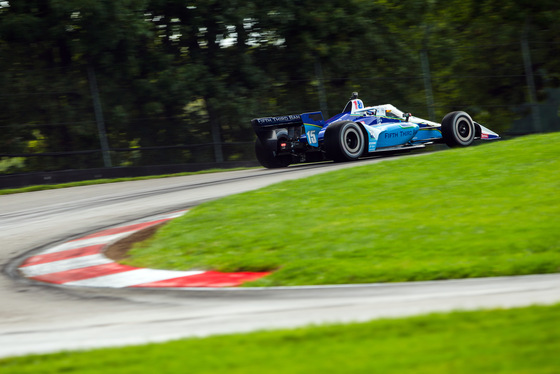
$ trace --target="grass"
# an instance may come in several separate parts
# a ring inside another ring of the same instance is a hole
[[[222,172],[228,171],[245,170],[249,168],[233,168],[231,169],[209,169],[200,171],[169,174],[148,176],[107,179],[99,179],[82,181],[57,184],[53,184],[37,185],[11,189],[0,189],[0,195],[4,195],[28,192],[47,190],[66,188],[72,187],[93,185],[102,184],[122,182],[165,178],[183,176],[203,174]]]
[[[151,240],[135,245],[129,265],[170,269],[213,269],[223,271],[274,271],[271,275],[246,285],[251,286],[270,286],[408,281],[559,272],[560,268],[560,172],[560,133],[526,137],[462,149],[455,149],[414,158],[401,159],[327,173],[302,180],[285,182],[253,192],[244,193],[201,205],[165,226]]]
[[[176,269],[205,268],[224,270],[276,270],[273,274],[252,285],[314,284],[434,279],[560,271],[560,236],[558,232],[560,176],[560,134],[549,134],[388,162],[320,175],[302,181],[286,182],[254,192],[233,196],[199,206],[180,219],[173,220],[158,233],[158,237],[135,248],[132,263]],[[166,343],[0,359],[1,373],[132,373],[154,371],[161,373],[318,373],[333,372],[356,373],[557,373],[560,366],[560,304],[503,310],[440,313],[401,319],[386,319],[357,324],[318,326],[287,330],[186,339]]]
[[[166,343],[120,348],[99,349],[88,352],[74,352],[0,359],[0,370],[3,374],[18,373],[138,373],[142,372],[173,373],[335,373],[412,373],[417,374],[458,373],[532,373],[557,373],[560,366],[560,324],[558,320],[560,309],[560,304],[546,307],[538,306],[517,309],[437,314],[401,319],[388,319],[356,324],[310,327],[288,330],[188,339]]]

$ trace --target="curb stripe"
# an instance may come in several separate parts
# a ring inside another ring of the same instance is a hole
[[[137,268],[112,262],[110,263],[70,270],[31,277],[32,279],[44,282],[59,284],[64,284],[69,282],[80,281],[86,279],[124,272],[126,272],[137,269]]]
[[[130,232],[126,232],[118,234],[103,237],[99,237],[88,239],[78,239],[67,242],[47,249],[41,252],[43,254],[54,253],[63,251],[71,249],[82,248],[88,246],[102,244],[106,244],[110,242],[118,240],[131,234]]]
[[[57,261],[78,257],[101,253],[104,246],[102,243],[98,245],[89,246],[78,248],[72,249],[51,253],[34,256],[27,259],[20,267],[25,267]]]
[[[191,275],[195,275],[203,273],[202,271],[194,271],[188,272],[148,269],[138,268],[127,272],[112,274],[78,281],[68,282],[65,284],[73,286],[92,287],[107,287],[118,288],[135,286],[140,283],[149,282],[154,282],[176,277],[180,275],[186,276]]]
[[[245,282],[255,280],[271,273],[265,272],[251,272],[225,273],[214,271],[178,271],[138,268],[116,263],[104,256],[103,251],[108,244],[141,230],[183,215],[187,211],[182,211],[154,217],[123,226],[107,229],[45,249],[40,253],[26,259],[18,268],[22,275],[37,281],[68,286],[121,288],[125,287],[144,288],[229,287],[236,287]]]
[[[270,273],[252,273],[248,272],[242,273],[225,273],[213,271],[207,271],[202,274],[163,280],[162,281],[139,284],[132,287],[174,288],[191,287],[235,287],[240,285],[245,282],[255,280],[261,278]]]
[[[33,277],[46,274],[88,267],[92,266],[105,264],[114,262],[100,254],[67,259],[48,263],[29,266],[20,268],[23,273],[28,277]]]

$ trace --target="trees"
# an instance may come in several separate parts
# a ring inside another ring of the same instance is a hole
[[[29,149],[29,142],[38,137],[45,139],[42,151],[60,152],[99,148],[86,70],[90,67],[95,69],[103,82],[104,100],[107,108],[113,108],[109,99],[121,84],[141,69],[135,54],[141,47],[141,42],[148,39],[147,24],[137,17],[140,1],[70,1],[66,2],[25,0],[14,2],[2,8],[0,34],[2,56],[0,74],[4,82],[2,94],[11,99],[1,101],[2,124],[11,131],[0,138],[1,145],[6,151],[33,153],[34,149]],[[76,167],[71,160],[60,159],[55,168],[65,168]],[[112,136],[121,129],[112,129]],[[13,133],[21,135],[14,139]]]
[[[513,120],[521,118],[529,112],[530,106],[522,105],[529,102],[529,91],[527,79],[527,71],[533,72],[536,80],[537,101],[546,101],[548,89],[559,86],[560,65],[554,56],[560,45],[558,24],[551,21],[560,15],[560,10],[554,2],[549,0],[537,1],[515,0],[503,3],[487,0],[482,1],[476,0],[447,1],[445,6],[434,7],[430,39],[434,79],[437,81],[436,100],[446,109],[455,109],[459,106],[472,112],[479,121],[488,123],[500,131],[508,131]],[[531,44],[528,53],[532,54],[533,66],[525,66],[521,44],[523,40]],[[527,123],[525,132],[535,131],[534,124]]]
[[[233,156],[219,144],[253,141],[249,120],[256,116],[292,113],[321,109],[331,115],[340,110],[351,91],[359,91],[369,104],[391,102],[424,117],[434,110],[437,120],[452,109],[467,109],[480,121],[500,131],[507,131],[513,121],[529,114],[531,106],[520,105],[530,101],[526,72],[534,73],[536,100],[552,102],[550,113],[555,113],[552,91],[560,84],[560,67],[555,54],[560,44],[557,20],[560,14],[553,0],[512,0],[503,4],[488,0],[398,0],[327,0],[264,0],[256,1],[222,0],[193,1],[175,0],[22,0],[0,2],[0,148],[0,153],[63,152],[100,149],[87,71],[95,71],[110,149],[214,143],[209,155],[199,151],[142,152],[137,164],[195,160],[229,159]],[[59,159],[54,165],[36,165],[32,168],[90,167],[101,164],[98,156],[79,161]],[[525,65],[520,41],[526,40],[533,66]],[[117,165],[133,162],[122,153],[112,153]],[[427,108],[427,96],[432,82],[434,106]],[[558,115],[550,114],[547,124],[558,122]]]

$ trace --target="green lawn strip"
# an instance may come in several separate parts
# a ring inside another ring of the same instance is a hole
[[[560,210],[560,133],[521,138],[464,149],[456,149],[413,158],[400,159],[327,173],[297,181],[289,181],[255,191],[228,197],[201,205],[163,227],[152,240],[135,245],[129,265],[170,269],[211,269],[223,271],[275,271],[270,275],[247,285],[265,286],[406,281],[560,272],[560,231],[558,227]]]
[[[231,169],[211,169],[193,172],[185,172],[181,173],[157,175],[137,177],[132,177],[108,179],[99,179],[83,181],[55,184],[37,185],[19,188],[9,189],[0,189],[0,195],[4,195],[29,192],[65,188],[83,186],[131,181],[155,179],[175,177],[193,175],[213,173],[230,171],[245,170],[250,168],[233,168]]]
[[[413,373],[417,374],[452,373],[557,373],[560,366],[560,304],[550,306],[536,306],[516,309],[436,314],[400,319],[386,319],[356,324],[318,326],[286,330],[227,335],[202,338],[186,339],[167,343],[119,348],[100,349],[87,352],[71,352],[0,359],[0,370],[3,374],[16,373],[138,373],[142,372],[173,373],[365,373]]]

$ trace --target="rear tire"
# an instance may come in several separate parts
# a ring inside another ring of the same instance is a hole
[[[280,168],[289,166],[291,162],[291,155],[285,155],[277,156],[276,151],[268,147],[258,138],[257,138],[255,142],[255,151],[256,157],[259,162],[263,167],[272,169],[273,168]]]
[[[443,118],[441,130],[442,130],[442,137],[445,143],[450,147],[465,147],[471,145],[475,139],[476,129],[474,123],[471,118],[466,112],[456,111],[448,114]]]
[[[342,122],[337,122],[327,127],[324,138],[324,146],[327,157],[337,162],[357,160],[364,153],[365,143],[363,132],[360,125],[352,121],[340,121]]]

